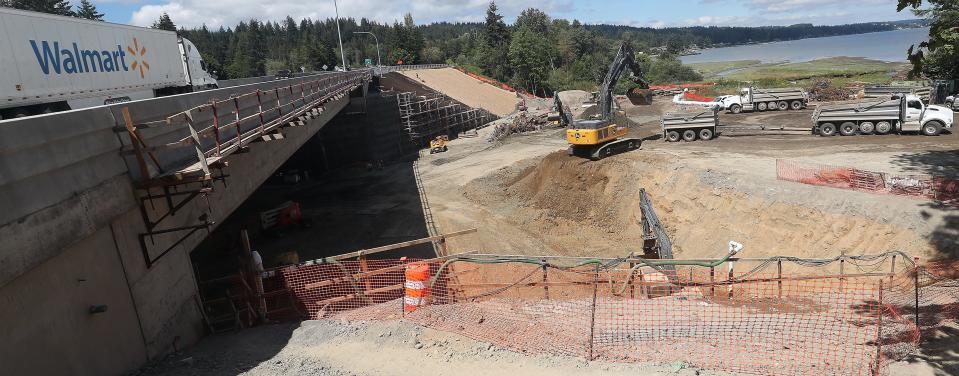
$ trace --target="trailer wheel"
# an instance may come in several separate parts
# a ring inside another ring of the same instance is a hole
[[[766,111],[767,109],[767,105],[765,102],[761,102],[756,105],[756,107],[758,110],[759,111]]]
[[[701,140],[707,141],[712,139],[713,137],[713,132],[711,129],[705,128],[700,130],[698,135]]]
[[[824,123],[819,126],[819,134],[824,137],[830,136],[834,136],[836,133],[836,127],[834,124],[830,123]]]
[[[685,130],[682,135],[683,140],[688,142],[692,142],[696,140],[696,131],[689,129],[690,130]]]
[[[840,134],[844,136],[850,136],[855,135],[858,128],[856,124],[852,122],[845,122],[840,125],[839,130]]]
[[[875,131],[876,133],[881,135],[888,134],[892,129],[892,125],[890,122],[886,121],[881,121],[875,124]]]
[[[940,134],[942,125],[937,121],[930,121],[923,125],[922,133],[927,136],[936,136]]]
[[[730,112],[734,114],[738,114],[742,112],[742,106],[738,104],[734,104],[729,107]]]
[[[861,122],[859,126],[859,130],[861,134],[867,134],[865,135],[871,134],[873,133],[875,129],[875,125],[871,122]]]
[[[679,141],[681,137],[679,133],[676,131],[668,131],[666,135],[666,140],[670,142],[675,142]]]
[[[789,103],[785,101],[782,101],[778,102],[778,109],[782,111],[785,111],[789,109]]]
[[[790,104],[790,108],[793,110],[798,110],[802,109],[802,102],[798,100],[794,101],[793,100]]]

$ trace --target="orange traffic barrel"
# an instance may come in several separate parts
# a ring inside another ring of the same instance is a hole
[[[430,277],[430,268],[429,264],[423,263],[412,263],[406,266],[405,275],[405,283],[404,312],[411,312],[426,304],[426,299],[428,295],[428,281]]]

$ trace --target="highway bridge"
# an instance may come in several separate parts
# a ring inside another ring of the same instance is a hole
[[[0,121],[0,251],[0,321],[5,323],[0,330],[0,363],[8,374],[119,374],[197,341],[204,332],[189,253],[305,142],[347,106],[362,110],[374,71],[368,70],[319,74],[281,80],[264,77],[229,83],[227,88],[24,118]]]

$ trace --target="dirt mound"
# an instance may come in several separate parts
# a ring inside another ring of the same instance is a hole
[[[806,257],[832,257],[838,254],[878,253],[889,250],[906,250],[915,254],[928,254],[933,250],[928,241],[911,228],[873,217],[840,198],[817,206],[801,203],[806,197],[797,198],[799,203],[781,199],[774,188],[767,188],[768,195],[743,192],[728,186],[759,183],[716,184],[736,178],[713,171],[689,170],[662,154],[638,152],[593,162],[556,152],[540,160],[512,170],[506,169],[467,185],[466,197],[489,207],[529,233],[538,235],[555,253],[576,256],[619,256],[633,251],[641,252],[641,216],[639,208],[639,188],[646,188],[673,241],[675,254],[681,258],[712,258],[722,255],[729,240],[736,240],[748,246],[743,257],[762,257],[774,255],[792,255]],[[543,249],[527,249],[526,252],[545,253]],[[783,183],[774,180],[765,184],[776,186]]]
[[[466,105],[475,108],[481,108],[502,117],[514,112],[520,100],[516,93],[498,88],[469,76],[462,72],[452,68],[443,68],[441,69],[431,69],[404,71],[402,74]]]

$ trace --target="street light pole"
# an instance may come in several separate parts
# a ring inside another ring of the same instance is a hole
[[[378,41],[378,37],[377,39],[376,35],[371,32],[368,32],[363,31],[359,32],[354,32],[354,34],[368,34],[374,37],[375,43],[376,41],[377,59],[377,66],[382,66],[380,56],[380,51]]]
[[[342,61],[342,66],[344,71],[347,69],[345,57],[345,53],[343,47],[342,38],[340,30],[340,25],[338,13],[338,8],[336,0],[333,0],[335,9],[337,29],[339,43]]]

